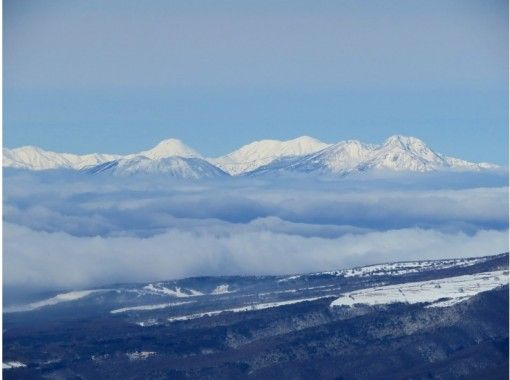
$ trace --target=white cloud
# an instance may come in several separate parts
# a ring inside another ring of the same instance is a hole
[[[397,260],[489,255],[508,251],[508,187],[471,188],[469,183],[465,186],[445,186],[443,182],[410,177],[399,178],[388,181],[366,179],[323,181],[267,181],[240,178],[221,182],[185,182],[162,178],[138,180],[134,178],[96,178],[53,174],[39,175],[14,173],[4,178],[4,285],[8,287],[78,288],[122,282],[167,279],[198,275],[293,273],[336,269],[350,266]]]
[[[356,182],[342,181],[320,182],[305,181],[295,182],[276,181],[270,184],[260,181],[248,180],[196,183],[175,182],[156,178],[139,181],[135,179],[110,179],[106,182],[85,177],[69,179],[56,177],[51,181],[38,177],[11,176],[5,181],[4,220],[38,230],[53,232],[63,231],[76,236],[105,236],[128,235],[146,237],[161,233],[173,228],[186,229],[211,225],[211,220],[240,225],[264,219],[265,229],[301,233],[305,236],[339,236],[345,228],[386,230],[417,227],[447,230],[461,230],[468,233],[481,229],[508,229],[508,187],[491,188],[425,189],[409,185],[409,189],[397,181],[391,186],[386,183],[383,190],[380,183],[361,181]]]
[[[173,230],[148,238],[126,237],[78,237],[60,232],[55,233],[39,232],[23,227],[4,223],[4,285],[47,288],[76,288],[120,282],[160,280],[200,275],[257,274],[281,274],[327,270],[350,266],[395,260],[465,257],[500,253],[508,250],[508,231],[479,231],[470,236],[461,232],[451,234],[433,230],[413,229],[368,232],[363,234],[348,234],[334,239],[282,234],[266,231],[244,231],[231,233],[227,227],[223,232],[194,232]]]

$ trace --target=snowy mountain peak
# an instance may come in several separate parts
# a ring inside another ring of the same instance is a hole
[[[135,175],[154,174],[183,179],[192,179],[215,178],[228,175],[215,166],[203,159],[194,157],[188,157],[174,156],[157,159],[153,159],[140,155],[129,159],[125,158],[104,163],[88,169],[85,171],[90,174],[112,174],[118,176],[126,176]]]
[[[44,150],[36,146],[31,145],[28,145],[12,149],[4,148],[4,150],[20,152],[24,152],[28,153],[33,152],[45,152]]]
[[[303,151],[315,150],[318,147],[323,147],[329,145],[315,138],[308,136],[304,135],[287,141],[283,141],[286,145],[293,146],[297,149]]]
[[[177,156],[187,158],[201,158],[201,155],[191,148],[186,145],[178,139],[172,139],[166,139],[157,144],[154,148],[129,156],[141,155],[151,159],[158,159]]]
[[[36,156],[42,156],[50,154],[50,156],[53,152],[46,151],[36,146],[29,145],[20,147],[12,149],[4,148],[3,147],[4,160],[5,156],[10,157],[18,156],[28,158],[32,158]]]
[[[385,140],[382,145],[374,145],[364,144],[356,140],[343,141],[329,146],[312,154],[297,156],[293,158],[280,158],[260,167],[252,172],[257,175],[285,171],[306,173],[343,174],[373,170],[408,171],[414,171],[423,172],[446,169],[465,170],[473,170],[496,169],[496,165],[479,164],[444,156],[433,151],[424,142],[417,138],[398,135],[394,135]]]
[[[383,148],[396,148],[410,151],[419,152],[430,151],[430,148],[421,140],[417,138],[413,137],[398,135],[393,135],[384,141]]]
[[[3,166],[8,167],[19,168],[33,170],[64,169],[81,169],[85,167],[99,164],[104,162],[113,160],[119,157],[115,155],[101,154],[96,153],[84,155],[78,155],[66,153],[58,153],[44,150],[38,147],[32,146],[24,146],[19,148],[11,149],[3,148]]]
[[[229,154],[230,157],[236,156],[251,160],[263,158],[288,156],[308,154],[317,151],[326,147],[329,145],[318,140],[307,136],[303,136],[294,139],[285,141],[275,140],[263,140],[252,142]]]
[[[366,144],[363,143],[357,140],[345,140],[347,141],[343,141],[330,145],[327,149],[330,151],[342,151],[346,150],[351,151],[368,150],[372,150],[376,147],[374,145]]]
[[[308,167],[313,167],[314,163],[320,162],[322,161],[327,169],[333,172],[340,172],[348,169],[352,169],[362,161],[368,158],[375,148],[374,146],[361,143],[360,141],[354,140],[346,140],[338,143],[318,152],[310,157],[305,164]]]
[[[308,136],[302,136],[288,141],[272,140],[263,140],[252,142],[225,156],[209,160],[213,163],[232,175],[236,175],[242,173],[254,170],[279,158],[284,157],[300,156],[316,152],[329,146],[330,145]]]
[[[383,145],[386,146],[393,146],[397,145],[405,147],[422,145],[426,144],[421,140],[415,137],[410,136],[396,135],[392,135],[384,141]]]
[[[418,138],[399,135],[393,135],[379,145],[365,144],[356,140],[343,141],[329,145],[307,135],[286,141],[274,140],[261,140],[250,143],[224,156],[205,160],[200,154],[177,139],[167,139],[162,141],[153,148],[142,152],[122,156],[118,155],[96,153],[84,155],[50,152],[34,146],[25,146],[13,149],[3,148],[3,166],[31,170],[66,169],[80,170],[92,168],[103,173],[107,168],[116,172],[140,173],[144,171],[152,173],[167,173],[188,178],[218,176],[227,173],[234,176],[245,175],[290,172],[329,174],[341,175],[354,172],[365,172],[370,170],[413,171],[423,172],[447,169],[475,171],[497,169],[498,166],[486,163],[474,163],[436,153]]]
[[[364,170],[372,168],[396,170],[425,171],[436,170],[440,168],[444,168],[450,166],[443,156],[436,153],[427,146],[424,142],[417,138],[398,135],[395,135],[388,138],[376,151],[372,159],[362,164],[360,168]]]

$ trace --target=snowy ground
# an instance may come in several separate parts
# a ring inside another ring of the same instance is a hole
[[[7,369],[22,368],[27,366],[23,363],[18,361],[10,361],[2,364],[2,369]]]
[[[44,307],[56,305],[65,302],[75,301],[88,296],[94,293],[108,291],[106,290],[84,290],[82,291],[74,291],[66,293],[62,293],[55,296],[51,298],[35,302],[29,304],[4,308],[3,312],[5,313],[20,312],[36,310]]]
[[[313,301],[322,298],[329,297],[327,296],[323,297],[317,297],[311,298],[290,300],[277,302],[254,304],[247,305],[242,307],[211,311],[180,316],[168,318],[168,322],[172,322],[188,320],[209,316],[213,316],[218,315],[225,312],[231,312],[236,313],[252,311],[261,310],[272,308],[304,302]]]
[[[385,276],[398,276],[411,273],[417,273],[432,270],[467,267],[486,261],[488,258],[483,257],[479,258],[468,258],[437,260],[430,260],[414,261],[377,264],[366,266],[340,270],[314,273],[313,275],[318,276],[329,275],[333,276],[352,277]],[[294,275],[279,280],[278,282],[285,282],[301,278],[304,275]]]
[[[162,309],[187,304],[194,302],[195,301],[186,301],[184,302],[180,302],[166,303],[160,304],[146,305],[142,305],[130,307],[121,308],[110,311],[111,314],[116,314],[131,311],[146,311]]]
[[[372,305],[378,305],[396,303],[406,303],[410,304],[419,303],[431,303],[430,307],[443,307],[452,305],[461,302],[482,292],[491,290],[504,285],[508,285],[508,271],[501,271],[496,271],[473,274],[428,281],[416,282],[369,288],[358,290],[344,294],[330,304],[332,307],[339,306],[347,306],[351,307],[357,304]]]

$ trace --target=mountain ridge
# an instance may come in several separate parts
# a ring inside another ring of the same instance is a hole
[[[262,140],[249,143],[226,155],[214,158],[208,160],[232,175],[237,175],[251,171],[282,157],[287,157],[298,156],[313,153],[332,145],[320,141],[317,139],[307,136],[302,136],[297,138],[285,141],[275,140]]]
[[[394,262],[323,272],[288,275],[208,276],[108,285],[92,288],[54,291],[4,305],[4,377],[13,378],[69,377],[84,378],[161,378],[163,373],[172,378],[223,378],[290,379],[299,378],[358,379],[391,378],[508,379],[508,253],[501,255]]]
[[[380,170],[424,172],[447,169],[474,171],[497,169],[497,165],[486,163],[475,163],[437,153],[431,149],[421,139],[399,135],[392,135],[381,144],[366,144],[356,140],[345,140],[330,145],[307,135],[286,141],[276,140],[262,140],[249,143],[226,155],[214,158],[207,158],[177,139],[165,139],[152,148],[141,152],[125,155],[95,153],[82,155],[52,152],[33,146],[26,146],[13,149],[3,148],[3,166],[21,169],[36,170],[67,169],[80,170],[94,174],[108,172],[117,175],[148,173],[169,174],[176,177],[189,178],[214,177],[226,174],[234,176],[264,175],[270,173],[294,172],[301,173],[316,173],[333,175]]]
[[[194,157],[171,156],[158,159],[153,159],[143,156],[136,156],[129,159],[121,159],[100,164],[91,168],[83,169],[86,173],[93,174],[99,174],[103,173],[121,176],[160,174],[168,175],[172,177],[190,179],[213,178],[227,176],[229,175],[219,168],[200,158]]]

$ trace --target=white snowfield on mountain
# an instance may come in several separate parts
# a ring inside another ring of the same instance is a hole
[[[331,307],[346,306],[351,307],[355,305],[368,305],[372,306],[399,303],[415,304],[416,303],[431,303],[426,307],[448,307],[466,300],[482,292],[489,291],[508,284],[508,270],[498,270],[495,271],[443,278],[434,280],[407,283],[367,288],[353,291],[344,294],[331,303]]]
[[[280,279],[278,282],[286,282],[299,279],[305,276],[323,276],[356,277],[385,276],[397,276],[414,273],[421,273],[433,270],[442,270],[454,268],[464,268],[487,261],[490,258],[484,257],[479,258],[463,258],[436,260],[409,261],[369,265],[360,267],[330,271],[325,271],[302,275],[294,275]]]
[[[221,157],[210,159],[210,162],[232,175],[238,175],[252,171],[262,166],[270,163],[281,157],[289,157],[302,156],[316,152],[328,147],[330,145],[308,136],[300,137],[289,141],[267,140],[256,141],[244,146],[237,150]]]
[[[58,294],[54,297],[31,303],[23,305],[17,305],[8,307],[4,307],[3,312],[6,313],[23,312],[36,310],[44,307],[51,306],[66,302],[70,302],[75,301],[96,293],[110,291],[107,289],[94,289],[96,290],[91,290],[73,291],[65,293]]]
[[[119,155],[93,153],[85,155],[79,155],[67,153],[58,153],[44,150],[34,146],[26,146],[13,149],[3,148],[3,167],[9,167],[36,170],[61,169],[79,169],[90,166],[94,166],[106,162],[113,161],[122,157]]]
[[[149,150],[125,156],[123,157],[127,159],[133,158],[139,156],[143,156],[148,158],[154,160],[171,157],[194,158],[198,158],[202,159],[203,157],[197,152],[177,139],[167,139],[162,141],[153,148]]]
[[[10,369],[23,368],[27,365],[19,361],[9,361],[5,363],[2,363],[2,369]]]
[[[178,302],[158,304],[142,305],[127,307],[111,310],[110,313],[113,314],[123,313],[133,311],[150,311],[169,308],[171,307],[180,306],[186,304],[192,303],[195,301],[184,301],[182,302]]]
[[[114,161],[101,164],[87,170],[91,174],[107,173],[119,176],[126,176],[146,174],[164,174],[172,177],[190,179],[213,178],[228,176],[228,174],[205,160],[197,158],[187,158],[175,156],[157,159],[151,159],[144,156],[136,156],[130,159],[121,159]]]
[[[168,288],[160,284],[152,285],[154,284],[149,284],[142,289],[155,294],[171,296],[179,298],[183,298],[200,296],[204,295],[203,293],[192,289],[183,289],[180,287],[176,287],[173,289]]]
[[[323,272],[316,273],[318,275],[322,275],[326,274],[339,276],[350,277],[386,276],[395,276],[413,273],[418,273],[433,270],[441,270],[453,268],[462,268],[472,266],[488,260],[487,256],[480,258],[461,258],[455,259],[433,260],[414,261],[377,264],[335,271]]]
[[[249,304],[244,306],[233,308],[218,310],[209,311],[185,315],[167,318],[168,322],[173,322],[190,320],[199,318],[215,316],[226,312],[235,313],[239,313],[252,311],[256,311],[290,305],[296,304],[298,303],[315,301],[324,298],[331,298],[331,296],[322,296],[309,298],[288,300],[284,301],[264,303],[254,304]]]
[[[375,170],[410,171],[424,172],[445,169],[475,171],[498,168],[497,164],[475,163],[443,155],[433,151],[422,141],[416,138],[395,135],[389,138],[381,145],[364,144],[356,140],[342,141],[335,144],[327,144],[311,137],[304,136],[289,141],[269,140],[256,141],[224,156],[207,159],[177,139],[166,139],[152,149],[128,155],[102,154],[95,153],[84,155],[50,152],[31,146],[12,149],[3,148],[3,166],[8,167],[33,170],[64,169],[82,170],[87,168],[89,173],[110,173],[115,175],[150,174],[158,173],[180,178],[192,179],[244,175],[257,175],[282,172],[321,173],[337,174]]]
[[[223,285],[219,285],[210,293],[213,295],[220,295],[224,294],[233,293],[234,291],[229,290],[229,285],[227,284],[221,284]]]
[[[417,138],[401,136],[392,136],[381,145],[364,144],[356,140],[343,141],[329,146],[312,154],[295,157],[284,157],[273,161],[254,170],[253,174],[265,174],[277,171],[338,173],[361,172],[371,170],[412,171],[423,172],[445,169],[470,170],[497,169],[497,165],[482,163],[474,163],[442,155],[433,151]]]

